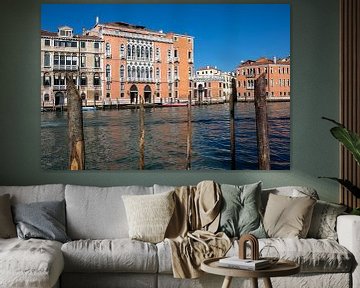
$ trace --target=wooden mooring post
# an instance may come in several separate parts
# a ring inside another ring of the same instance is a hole
[[[67,104],[68,126],[69,150],[69,170],[85,170],[85,145],[83,129],[82,101],[79,93],[74,83],[72,74],[66,74],[67,88]]]
[[[140,130],[139,139],[139,170],[144,170],[145,162],[144,163],[145,144],[145,129],[144,125],[145,120],[144,119],[145,115],[144,106],[144,98],[141,94],[140,96],[139,122],[139,132]]]
[[[256,117],[257,142],[258,150],[258,161],[260,170],[270,170],[270,151],[268,133],[267,105],[266,96],[266,79],[264,73],[259,76],[255,82],[254,98]]]
[[[187,147],[186,170],[190,170],[191,168],[191,163],[192,145],[192,114],[191,116],[192,111],[191,107],[192,103],[191,95],[190,92],[188,96],[187,115]]]
[[[231,164],[231,170],[236,170],[236,155],[235,134],[235,101],[237,96],[236,87],[236,78],[232,79],[232,92],[230,96],[229,102],[230,120],[230,144]]]

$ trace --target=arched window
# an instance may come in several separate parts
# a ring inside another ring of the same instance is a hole
[[[130,80],[132,77],[131,72],[131,68],[129,65],[127,69],[128,71],[127,76]]]
[[[127,54],[128,58],[131,58],[132,52],[132,47],[129,43],[127,46]]]
[[[43,100],[43,101],[47,102],[50,101],[50,97],[48,93],[46,93],[45,95],[44,93]]]
[[[137,70],[137,74],[136,75],[137,79],[140,79],[141,77],[140,71],[140,67],[138,65]]]
[[[50,73],[46,73],[44,74],[43,85],[46,86],[51,86],[51,78],[49,74]]]
[[[160,80],[160,69],[158,66],[156,69],[156,80]]]
[[[86,100],[86,95],[83,91],[83,93],[81,93],[81,98],[82,100]]]
[[[160,48],[158,47],[156,47],[155,58],[155,60],[160,60]]]
[[[140,57],[140,46],[138,46],[136,47],[136,51],[137,59],[141,58]]]
[[[94,73],[93,84],[95,86],[99,86],[100,84],[100,77],[99,73]]]
[[[123,81],[124,81],[125,75],[125,70],[124,65],[121,65],[120,68],[120,80]]]
[[[152,81],[153,77],[153,69],[154,68],[150,67],[150,73],[149,77]]]
[[[152,55],[153,52],[151,51],[153,51],[151,46],[149,49],[149,60],[152,60],[153,56]]]
[[[145,56],[146,60],[149,60],[150,56],[149,58],[149,47],[146,47],[145,50]]]
[[[49,52],[45,52],[44,57],[44,65],[45,67],[49,67],[50,65],[50,54]]]
[[[87,78],[85,73],[81,73],[80,81],[80,85],[83,86],[87,85]]]
[[[106,75],[106,81],[108,81],[108,83],[111,79],[111,68],[109,64],[107,64],[106,67],[106,73],[105,71]]]
[[[145,71],[144,67],[141,67],[141,79],[144,79],[145,77]]]
[[[145,72],[145,78],[148,79],[150,78],[149,75],[150,77],[149,72],[149,67],[146,67]]]
[[[123,44],[121,44],[120,49],[120,58],[124,58],[125,56],[125,45]]]
[[[135,54],[136,56],[135,51],[135,45],[133,45],[131,49],[133,50],[131,50],[132,52],[132,59],[135,59]]]
[[[145,47],[141,46],[141,57],[140,55],[141,59],[144,59],[145,51],[144,53],[144,48]]]
[[[174,67],[174,76],[177,80],[178,76],[178,68],[176,67]]]
[[[106,43],[105,53],[107,58],[111,57],[111,48],[110,43]]]
[[[132,79],[133,81],[136,77],[136,70],[135,66],[132,66]]]
[[[168,68],[168,81],[169,81],[173,80],[171,78],[171,68]]]

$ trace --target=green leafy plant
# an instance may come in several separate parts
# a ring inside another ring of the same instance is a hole
[[[360,165],[360,136],[354,132],[349,130],[342,124],[331,119],[325,117],[321,118],[336,124],[336,126],[330,129],[331,134],[340,142],[341,142],[348,151],[350,151],[358,165]],[[325,178],[337,181],[352,193],[356,198],[360,198],[360,188],[355,185],[350,181],[346,179],[342,179],[334,177],[319,177],[321,178]]]

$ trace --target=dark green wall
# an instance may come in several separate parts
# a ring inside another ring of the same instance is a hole
[[[0,147],[0,185],[22,185],[44,183],[68,183],[100,186],[137,184],[150,185],[154,183],[173,185],[192,184],[204,179],[213,179],[222,183],[233,183],[243,184],[262,180],[265,187],[284,185],[306,185],[314,187],[319,191],[322,199],[334,201],[338,200],[338,186],[331,181],[316,179],[320,175],[338,176],[338,147],[328,131],[331,125],[320,119],[322,115],[338,119],[339,66],[338,0],[291,0],[291,52],[292,62],[291,143],[291,170],[284,172],[239,171],[233,172],[184,172],[160,171],[155,172],[93,171],[80,172],[58,171],[41,171],[40,166],[40,110],[39,106],[40,84],[40,0],[16,1],[3,0],[0,19],[1,27],[0,62],[1,66],[0,123],[1,134]],[[261,3],[289,3],[285,1],[261,1]],[[259,3],[259,1],[246,0],[236,3]],[[96,1],[88,0],[75,2],[91,3]],[[57,3],[66,1],[46,1],[46,3]]]

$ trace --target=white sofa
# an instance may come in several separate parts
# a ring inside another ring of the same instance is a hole
[[[67,235],[73,240],[64,244],[54,241],[36,239],[22,240],[17,238],[0,239],[0,288],[21,287],[73,287],[79,288],[104,287],[108,288],[117,287],[135,288],[142,287],[207,287],[221,287],[223,277],[207,274],[197,279],[174,279],[172,275],[171,250],[166,241],[154,244],[129,239],[127,220],[122,195],[131,195],[153,194],[167,191],[173,187],[155,185],[151,187],[136,186],[98,187],[52,184],[33,186],[0,186],[0,195],[10,194],[12,204],[46,201],[59,201],[65,199],[66,207]],[[360,260],[360,216],[342,215],[337,218],[338,241],[326,239],[271,239],[260,239],[260,247],[267,244],[275,246],[282,257],[296,261],[301,264],[301,273],[294,276],[273,278],[273,287],[324,287],[331,288],[360,287],[360,270],[357,264]],[[248,280],[234,279],[232,288],[240,284],[251,285]],[[229,250],[228,255],[236,255],[238,242],[234,242],[233,247]],[[288,195],[292,193],[290,188],[279,188],[280,194]],[[261,287],[263,281],[259,281]]]

